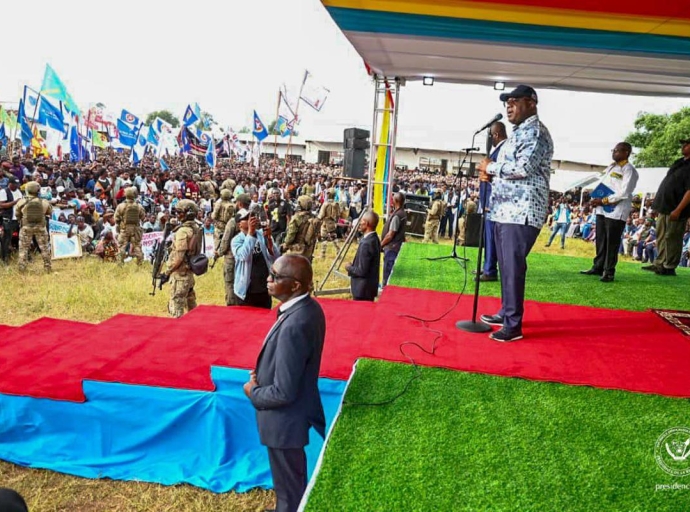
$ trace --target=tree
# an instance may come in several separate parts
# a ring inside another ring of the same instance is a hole
[[[282,135],[276,130],[277,120],[278,119],[274,120],[269,124],[267,128],[269,135]],[[294,135],[292,136],[298,136],[299,134],[297,130],[293,130],[292,134]]]
[[[158,117],[167,122],[171,124],[174,129],[180,126],[180,122],[178,118],[173,115],[170,111],[166,110],[161,110],[152,112],[148,115],[145,122],[149,125]]]
[[[240,129],[238,133],[242,134],[246,134],[251,133],[251,129],[245,126]]]
[[[688,137],[690,133],[690,107],[684,107],[680,111],[670,114],[656,114],[643,112],[639,113],[634,125],[636,130],[626,137],[626,142],[630,143],[635,149],[633,160],[637,167],[668,167],[681,156],[679,141]]]

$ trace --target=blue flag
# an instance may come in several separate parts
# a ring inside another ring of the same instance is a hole
[[[122,145],[126,147],[131,148],[136,144],[137,138],[137,128],[129,124],[121,119],[117,119],[117,127],[119,135],[119,140]]]
[[[42,125],[47,126],[63,133],[66,131],[64,117],[61,110],[44,98],[41,98],[39,104],[38,123]]]
[[[196,123],[199,119],[191,105],[188,105],[183,118],[183,125],[186,127],[190,126]]]
[[[140,119],[135,115],[128,111],[124,109],[123,109],[121,113],[120,120],[121,120],[131,125],[133,125],[138,126],[140,123]]]
[[[0,142],[5,142],[7,138],[6,134],[5,125],[3,122],[0,126]]]
[[[31,127],[28,122],[25,112],[25,108],[23,100],[20,100],[19,104],[18,117],[18,121],[20,125],[21,130],[21,139],[23,147],[30,147],[33,137],[33,133]]]
[[[186,127],[183,126],[181,132],[181,146],[180,150],[182,154],[191,152],[191,146],[188,134]]]
[[[82,151],[80,137],[77,130],[77,126],[73,125],[70,129],[70,160],[73,162],[77,162],[81,161],[82,157]]]
[[[153,126],[149,126],[148,129],[147,139],[147,143],[151,144],[153,146],[158,147],[158,146],[160,142],[160,136],[156,131]]]
[[[268,136],[268,132],[265,126],[260,119],[255,110],[254,112],[254,127],[253,134],[259,141],[263,141]]]
[[[209,167],[214,168],[215,168],[216,164],[216,158],[215,145],[213,139],[211,139],[208,146],[206,154],[206,161]]]
[[[169,171],[169,166],[168,166],[163,158],[160,158],[159,163],[160,161],[160,166],[162,171],[167,172],[165,171]]]

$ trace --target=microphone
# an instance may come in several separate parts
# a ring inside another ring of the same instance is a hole
[[[490,127],[493,123],[502,119],[503,115],[499,113],[482,127],[474,133],[477,134],[486,129]]]
[[[466,152],[475,151],[479,151],[479,148],[477,147],[472,147],[468,148],[461,148],[460,151]]]

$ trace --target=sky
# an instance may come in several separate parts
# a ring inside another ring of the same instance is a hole
[[[114,111],[125,108],[141,117],[154,110],[169,109],[181,118],[188,103],[197,102],[223,126],[238,129],[250,125],[255,108],[266,125],[275,117],[278,88],[283,83],[297,89],[306,68],[331,92],[325,105],[318,113],[303,104],[300,108],[300,136],[317,140],[342,140],[345,127],[371,128],[374,88],[360,57],[317,0],[257,0],[245,1],[197,0],[190,2],[175,0],[119,0],[114,7],[97,11],[88,0],[33,0],[30,23],[3,23],[3,40],[17,43],[15,50],[4,52],[0,77],[0,102],[17,102],[25,85],[40,88],[46,62],[53,66],[82,110],[99,101]],[[540,92],[539,114],[555,141],[555,158],[600,164],[609,163],[611,148],[631,131],[638,112],[670,113],[690,104],[690,99],[641,97],[545,90]],[[496,91],[489,87],[436,83],[432,88],[411,82],[401,90],[398,127],[398,146],[456,150],[470,145],[472,133],[503,109]],[[17,0],[8,0],[3,6],[3,20],[26,20],[26,6]]]

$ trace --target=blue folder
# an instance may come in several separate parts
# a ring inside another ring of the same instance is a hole
[[[601,183],[591,192],[590,197],[594,199],[602,199],[609,196],[614,194],[614,191],[602,183]],[[602,205],[605,212],[610,213],[614,211],[616,205]]]

